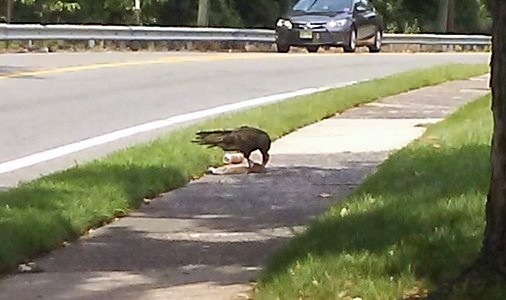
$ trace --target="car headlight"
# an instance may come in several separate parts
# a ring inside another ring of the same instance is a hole
[[[289,29],[292,29],[293,27],[292,23],[289,20],[279,19],[276,25],[278,26],[276,27],[285,27]]]
[[[327,23],[327,25],[329,28],[342,27],[346,25],[347,23],[347,19],[342,19],[340,20],[332,20]]]

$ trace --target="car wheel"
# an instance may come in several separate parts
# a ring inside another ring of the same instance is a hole
[[[349,39],[348,44],[343,47],[345,53],[346,52],[351,53],[356,51],[357,39],[356,29],[352,28],[351,32],[350,30],[350,35]]]
[[[276,44],[277,48],[277,52],[280,53],[288,53],[290,50],[290,45],[288,45]]]
[[[381,51],[382,43],[382,33],[381,31],[377,31],[375,36],[373,45],[369,46],[369,52],[373,53],[377,53]]]
[[[319,46],[307,46],[306,48],[308,52],[312,53],[316,53],[319,49]]]

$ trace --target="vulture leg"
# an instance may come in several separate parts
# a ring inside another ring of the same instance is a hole
[[[248,168],[251,169],[253,167],[254,163],[250,158],[250,153],[248,153],[245,155],[244,156],[247,160],[248,164]]]
[[[262,152],[262,166],[264,166],[265,168],[265,166],[268,162],[270,159],[270,155],[268,153],[264,152]]]

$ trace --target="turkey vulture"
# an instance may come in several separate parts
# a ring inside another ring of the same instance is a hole
[[[202,131],[196,132],[196,139],[192,141],[201,145],[206,145],[210,148],[215,147],[219,147],[225,151],[234,151],[241,152],[247,160],[250,169],[254,164],[250,159],[250,154],[256,150],[260,150],[262,157],[262,166],[266,165],[270,158],[268,152],[270,150],[271,142],[269,135],[265,132],[259,129],[247,126],[243,126],[232,130],[222,130]]]

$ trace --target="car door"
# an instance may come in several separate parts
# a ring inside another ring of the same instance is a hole
[[[357,39],[359,40],[363,40],[367,35],[367,23],[368,23],[366,18],[365,15],[367,13],[367,9],[362,1],[363,0],[354,0],[353,11],[353,16],[354,22],[357,32]]]
[[[364,26],[363,38],[366,39],[372,38],[375,34],[377,30],[378,19],[378,15],[376,11],[372,5],[370,4],[368,0],[359,0],[362,4],[363,10],[363,16],[365,25]]]

